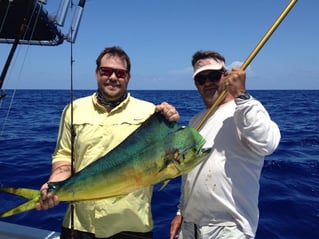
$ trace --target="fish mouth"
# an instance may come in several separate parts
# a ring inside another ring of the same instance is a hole
[[[210,152],[212,149],[212,147],[204,147],[206,148],[201,148],[199,151],[199,153],[203,154],[210,153]]]
[[[209,153],[211,151],[212,147],[204,147],[204,146],[206,142],[207,141],[203,138],[199,144],[199,146],[196,153],[198,155]]]

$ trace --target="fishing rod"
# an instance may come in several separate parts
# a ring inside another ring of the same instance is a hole
[[[289,3],[269,29],[247,58],[243,64],[241,65],[240,69],[245,70],[247,67],[258,53],[276,29],[286,16],[293,7],[297,1],[298,0],[291,0]],[[196,127],[197,130],[199,130],[208,117],[216,108],[221,102],[224,98],[227,92],[227,89],[224,89],[219,96],[212,106],[209,109],[202,118],[198,125]]]
[[[75,160],[74,148],[75,144],[75,137],[76,135],[74,125],[74,106],[73,102],[74,100],[73,67],[74,62],[73,53],[73,46],[75,41],[79,26],[83,11],[86,0],[79,0],[79,2],[76,10],[74,16],[72,23],[71,21],[69,36],[67,40],[70,41],[71,68],[70,81],[70,87],[71,93],[70,91],[71,111],[71,175],[72,177],[75,173],[75,166],[74,168]],[[71,201],[70,204],[70,222],[71,224],[70,239],[74,239],[75,237],[74,220],[74,216],[75,206],[73,201]],[[71,9],[73,5],[71,1]]]

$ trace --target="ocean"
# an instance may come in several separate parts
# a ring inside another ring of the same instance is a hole
[[[260,217],[256,239],[312,239],[319,238],[319,90],[250,90],[251,94],[262,102],[275,122],[280,126],[282,138],[278,149],[271,155],[266,158],[260,181],[261,186],[259,199]],[[70,90],[7,90],[7,96],[0,103],[0,186],[13,187],[27,187],[38,189],[48,178],[51,167],[51,155],[54,149],[61,112],[63,108],[70,100]],[[169,238],[170,223],[175,214],[180,192],[180,178],[175,178],[163,190],[159,191],[160,185],[155,185],[152,206],[154,221],[154,239],[164,239]],[[156,104],[166,101],[174,105],[181,115],[180,123],[186,125],[191,117],[197,112],[204,107],[197,91],[142,91],[130,90],[133,96],[150,101]],[[58,207],[44,211],[32,210],[24,213],[0,219],[2,221],[49,230],[59,231],[67,203],[61,203]],[[24,200],[19,197],[0,193],[0,212],[4,211]],[[76,90],[74,94],[75,98],[92,94],[91,90]]]

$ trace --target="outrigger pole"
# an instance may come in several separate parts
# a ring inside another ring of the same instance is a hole
[[[275,22],[272,25],[257,45],[247,58],[240,68],[243,70],[245,70],[263,46],[286,16],[293,7],[297,1],[298,0],[291,0],[290,2],[282,12]],[[203,117],[195,129],[199,130],[208,117],[222,101],[227,92],[227,89],[224,89],[215,102]]]

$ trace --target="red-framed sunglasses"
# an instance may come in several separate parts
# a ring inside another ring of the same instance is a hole
[[[116,77],[119,78],[125,78],[127,74],[127,70],[122,69],[118,69],[109,67],[101,67],[99,68],[100,72],[101,75],[109,77],[110,76],[114,73],[115,73]]]

